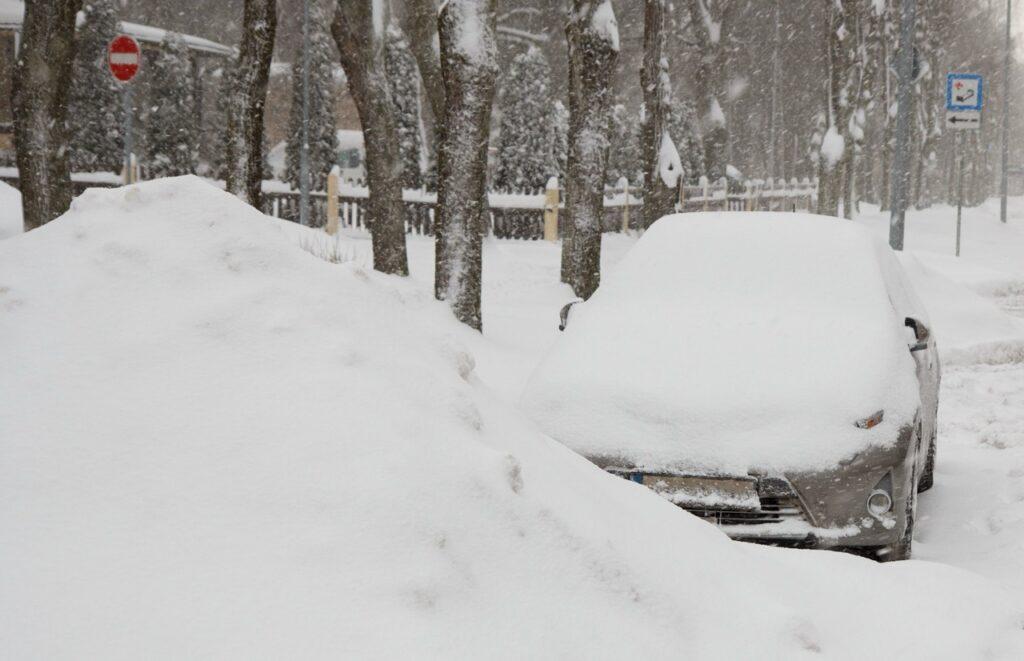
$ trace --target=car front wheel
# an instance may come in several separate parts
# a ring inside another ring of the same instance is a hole
[[[934,470],[937,450],[935,434],[934,433],[929,446],[925,467],[918,486],[918,493],[923,492],[932,488],[934,484]]]
[[[911,483],[905,507],[905,513],[906,527],[899,540],[895,543],[879,551],[879,560],[883,562],[906,560],[911,559],[916,514],[917,496],[919,489],[916,460],[911,477]]]

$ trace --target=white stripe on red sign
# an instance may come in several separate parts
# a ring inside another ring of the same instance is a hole
[[[109,60],[111,64],[120,65],[135,65],[139,63],[139,57],[138,53],[123,53],[115,52],[110,54]]]

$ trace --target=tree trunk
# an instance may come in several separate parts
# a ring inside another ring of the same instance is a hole
[[[572,287],[577,296],[587,300],[599,286],[604,183],[606,174],[612,101],[611,78],[618,55],[618,34],[609,0],[597,3],[575,0],[566,29],[569,52],[569,88],[570,120],[566,183],[565,184],[566,234],[563,238],[562,265],[562,279]]]
[[[447,300],[457,319],[478,330],[482,329],[481,300],[482,263],[482,242],[488,210],[486,186],[490,122],[498,69],[495,0],[448,0],[441,11],[438,21],[442,75],[446,101],[443,141],[439,155],[439,193],[437,209],[438,224],[443,230],[440,246],[440,270],[435,276],[440,298]]]
[[[440,124],[445,115],[445,93],[439,56],[435,46],[437,38],[437,0],[405,0],[402,26],[409,40],[409,44],[417,63],[424,88],[435,122]]]
[[[820,155],[818,214],[837,216],[840,202],[845,196],[846,171],[853,166],[852,152],[854,147],[849,128],[853,90],[852,66],[856,55],[855,24],[856,0],[827,0],[828,12],[826,43],[827,47],[828,75],[826,95],[826,108],[827,128]]]
[[[659,166],[662,146],[666,133],[666,119],[671,101],[671,93],[667,57],[665,53],[665,26],[667,9],[663,0],[645,0],[644,49],[641,73],[641,82],[644,104],[644,119],[642,127],[644,170],[644,201],[643,212],[644,226],[648,227],[659,218],[672,212],[677,193],[674,188],[668,188],[662,178]]]
[[[276,0],[245,0],[243,20],[243,35],[229,102],[227,152],[225,156],[227,165],[227,190],[258,209],[262,208],[264,113],[271,58],[273,53],[277,19]]]
[[[699,52],[695,81],[704,145],[705,171],[710,181],[717,181],[726,175],[726,151],[729,135],[723,105],[729,50],[727,40],[728,23],[736,4],[736,0],[689,0],[690,16]]]
[[[363,131],[366,154],[367,181],[369,190],[368,219],[371,234],[375,269],[384,273],[408,275],[408,266],[402,196],[402,178],[403,168],[399,140],[397,115],[386,73],[385,59],[387,15],[386,4],[377,7],[383,16],[374,17],[376,3],[372,0],[339,0],[332,24],[332,32],[348,82],[350,93],[355,101]]]
[[[429,103],[434,124],[432,152],[438,164],[437,197],[439,202],[446,197],[443,189],[446,179],[440,172],[440,150],[444,140],[446,109],[446,95],[439,54],[434,45],[438,40],[437,0],[408,0],[404,4],[403,24],[409,37],[411,49],[415,58]],[[444,254],[444,228],[440,214],[435,212],[434,234],[435,238],[435,297],[439,300],[445,300],[448,286],[447,263]]]
[[[23,207],[24,230],[32,230],[60,216],[70,207],[72,192],[69,161],[67,110],[72,68],[75,57],[75,20],[83,0],[28,0],[25,7],[21,46],[14,69],[12,99],[16,154]]]
[[[890,19],[889,14],[883,15],[884,26],[881,38],[881,59],[880,68],[883,84],[883,106],[882,110],[883,124],[880,134],[881,169],[880,173],[879,200],[880,211],[884,212],[889,210],[891,202],[891,167],[893,132],[894,128],[893,117],[890,111],[893,104],[893,78],[891,69],[894,64],[891,59],[892,50],[887,29]]]

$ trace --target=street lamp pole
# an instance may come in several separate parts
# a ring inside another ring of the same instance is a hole
[[[309,0],[303,0],[303,14],[302,35],[303,39],[302,58],[302,114],[300,160],[300,198],[299,215],[300,224],[304,226],[310,226],[310,174],[309,151],[309,61]]]
[[[891,174],[892,188],[889,244],[895,250],[903,250],[905,229],[905,215],[909,197],[910,171],[910,139],[913,97],[914,53],[914,34],[916,18],[916,0],[901,0],[899,51],[897,56],[898,92],[898,103],[895,138],[895,151]]]
[[[1007,0],[1006,19],[1006,32],[1003,71],[1002,125],[1002,156],[1000,193],[1001,197],[1000,218],[1003,223],[1007,222],[1008,177],[1009,159],[1009,109],[1010,91],[1011,37],[1012,0]]]

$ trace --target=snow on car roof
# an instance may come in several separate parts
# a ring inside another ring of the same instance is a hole
[[[918,402],[914,369],[900,318],[891,303],[879,252],[889,250],[862,228],[846,221],[804,214],[705,213],[669,216],[655,223],[588,302],[574,308],[567,331],[533,375],[522,404],[550,435],[581,453],[654,469],[732,472],[826,468],[868,446],[894,443],[899,425],[911,422]],[[885,422],[872,430],[859,429],[853,423],[885,408]]]

